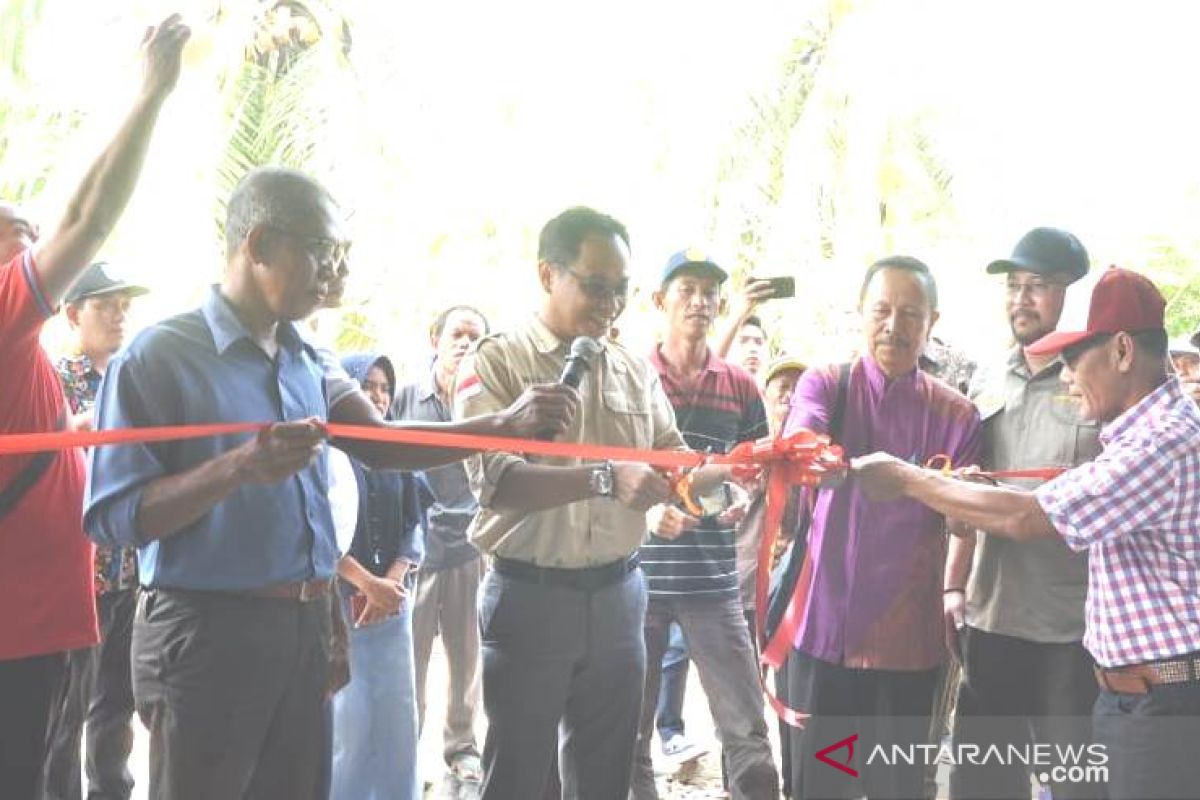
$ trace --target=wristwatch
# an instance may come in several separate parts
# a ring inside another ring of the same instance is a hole
[[[614,493],[614,475],[612,461],[605,461],[604,463],[593,468],[589,475],[589,487],[593,496],[612,497]]]

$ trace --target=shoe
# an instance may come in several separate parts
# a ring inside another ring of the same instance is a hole
[[[455,755],[449,763],[449,771],[459,782],[480,784],[483,776],[481,761],[477,755],[468,752]]]
[[[684,734],[674,734],[662,743],[662,753],[664,758],[676,765],[681,765],[694,761],[707,754],[708,749],[688,739]]]

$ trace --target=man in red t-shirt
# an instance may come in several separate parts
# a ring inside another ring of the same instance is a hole
[[[96,644],[97,631],[92,572],[92,547],[81,530],[84,470],[82,450],[75,449],[44,456],[0,456],[0,784],[6,797],[40,798],[47,725],[61,687],[67,651]],[[52,316],[65,293],[91,262],[124,209],[136,183],[160,109],[178,79],[182,49],[190,33],[175,14],[145,34],[145,80],[129,116],[79,185],[56,232],[39,241],[38,228],[15,206],[0,203],[0,372],[4,377],[4,402],[0,404],[0,435],[57,430],[65,425],[66,405],[58,374],[37,340],[45,320]]]

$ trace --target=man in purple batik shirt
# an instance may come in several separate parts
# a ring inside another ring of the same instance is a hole
[[[798,797],[846,797],[853,777],[815,759],[815,754],[856,734],[860,757],[853,762],[867,797],[921,797],[924,765],[866,763],[865,754],[875,747],[926,743],[938,668],[945,656],[941,618],[941,574],[946,550],[944,517],[909,499],[873,505],[851,482],[819,494],[808,542],[814,568],[808,609],[801,622],[787,668],[791,704],[813,714],[804,731],[792,730],[792,786]],[[910,257],[893,256],[874,263],[866,272],[859,298],[865,336],[863,355],[850,365],[839,440],[848,457],[881,450],[920,465],[941,454],[957,465],[975,464],[980,454],[980,420],[972,404],[946,384],[918,369],[918,359],[938,316],[936,284],[926,264]],[[802,428],[828,433],[839,395],[840,366],[808,370],[797,385],[784,435]],[[828,757],[846,762],[847,749]]]

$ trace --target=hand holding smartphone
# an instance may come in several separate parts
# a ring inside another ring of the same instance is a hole
[[[782,276],[784,277],[762,278],[750,278],[748,283],[762,282],[770,285],[771,288],[769,294],[760,295],[759,300],[762,301],[773,299],[785,299],[795,297],[796,289],[795,282],[795,278],[790,276]]]

